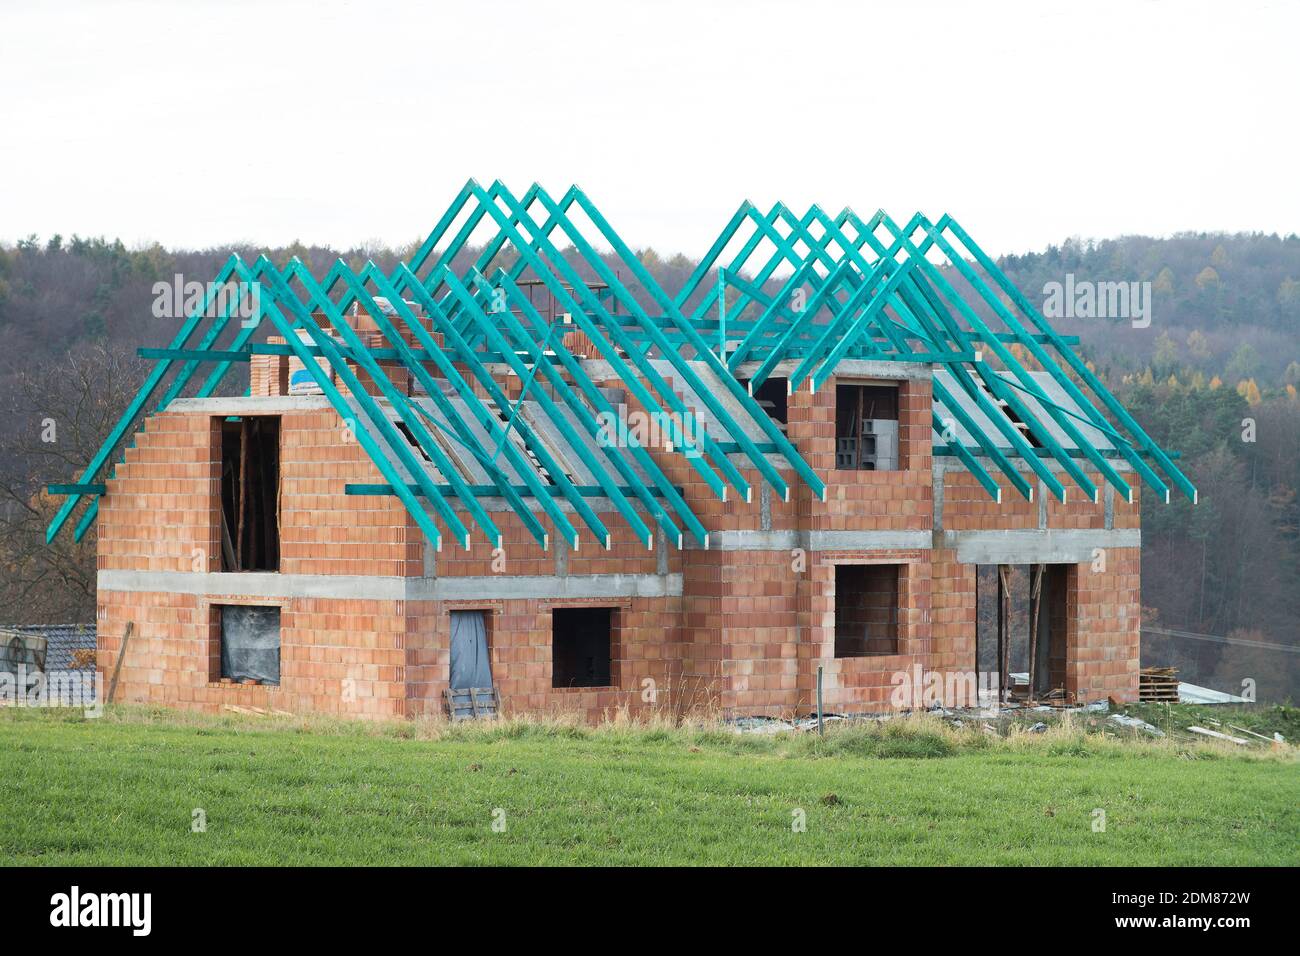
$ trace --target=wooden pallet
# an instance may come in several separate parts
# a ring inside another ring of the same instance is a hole
[[[1177,669],[1170,667],[1150,667],[1142,669],[1139,673],[1139,701],[1144,702],[1179,702]]]
[[[444,689],[444,696],[451,721],[457,721],[484,718],[496,718],[500,712],[499,691],[493,686],[488,688]]]

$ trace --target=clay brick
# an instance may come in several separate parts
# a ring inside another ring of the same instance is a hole
[[[682,575],[681,596],[621,598],[586,603],[616,608],[609,688],[551,688],[551,609],[580,602],[561,599],[502,599],[488,592],[477,602],[387,601],[331,597],[282,601],[281,687],[233,686],[212,679],[220,665],[212,605],[250,601],[247,596],[100,591],[99,661],[110,672],[128,621],[134,626],[117,698],[219,711],[224,704],[379,718],[441,712],[449,673],[449,611],[463,607],[487,610],[492,670],[507,712],[574,713],[593,720],[625,708],[632,712],[807,713],[815,700],[817,669],[822,666],[826,707],[845,712],[887,709],[894,674],[911,668],[969,670],[975,668],[976,570],[943,548],[908,551],[732,551],[646,547],[614,512],[602,511],[611,547],[600,547],[578,515],[570,518],[582,537],[578,550],[559,547],[560,533],[543,514],[553,547],[544,551],[512,511],[492,512],[504,540],[498,553],[459,507],[473,540],[469,551],[456,546],[449,532],[434,559],[437,576]],[[929,531],[935,526],[929,382],[908,380],[900,384],[900,471],[887,472],[834,470],[834,379],[815,394],[802,390],[790,396],[788,435],[828,485],[824,503],[788,467],[779,470],[791,497],[763,491],[766,480],[743,455],[730,456],[753,493],[749,503],[731,486],[725,501],[712,491],[692,462],[662,446],[646,449],[710,531]],[[425,540],[397,497],[346,496],[347,483],[380,483],[384,480],[334,411],[313,409],[281,414],[280,573],[420,577],[425,573]],[[220,447],[209,415],[168,411],[148,419],[100,502],[98,568],[105,570],[201,572],[219,570]],[[1138,550],[1109,549],[1105,572],[1074,565],[1066,586],[1067,689],[1080,695],[1131,698],[1136,694],[1140,598]],[[834,657],[835,566],[855,563],[900,564],[897,652],[866,657]],[[1023,500],[1002,478],[1003,503],[995,503],[971,475],[956,469],[941,472],[944,530],[1037,530],[1041,502]],[[1046,501],[1048,528],[1103,530],[1106,508],[1072,487],[1067,502]],[[258,356],[253,368],[254,394],[277,394],[284,366],[275,356]],[[1138,528],[1141,508],[1135,501],[1113,500],[1113,528]],[[502,373],[498,383],[514,397],[520,380]],[[626,410],[640,410],[628,392]]]

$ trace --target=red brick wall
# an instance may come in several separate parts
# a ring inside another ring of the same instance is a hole
[[[678,599],[626,598],[556,599],[413,602],[406,642],[408,713],[413,716],[443,712],[442,694],[448,683],[451,610],[474,609],[487,611],[489,656],[504,712],[555,715],[575,714],[590,721],[611,717],[622,708],[631,713],[675,712],[691,705],[692,688],[681,681],[679,609]],[[552,612],[556,607],[611,607],[611,685],[597,688],[552,688]]]
[[[815,394],[802,387],[789,397],[787,437],[796,444],[806,461],[827,482],[827,502],[814,501],[806,484],[799,482],[797,486],[806,504],[806,525],[809,530],[928,530],[932,524],[932,498],[933,490],[931,456],[932,400],[929,380],[903,380],[899,382],[899,437],[900,471],[835,470],[835,410],[837,377],[832,377]]]
[[[331,409],[282,415],[281,419],[281,572],[293,574],[344,574],[417,576],[423,573],[423,539],[397,497],[346,495],[343,487],[349,483],[385,483],[381,473],[374,467],[352,431]],[[444,549],[453,546],[450,534],[444,533]]]
[[[807,585],[811,610],[809,649],[805,662],[804,686],[810,700],[815,700],[816,670],[818,663],[824,667],[824,703],[827,708],[847,712],[888,710],[893,675],[918,663],[932,669],[931,570],[930,554],[922,551],[865,551],[837,552],[827,551],[816,554]],[[835,658],[835,631],[836,565],[850,563],[900,564],[897,654]]]
[[[240,594],[216,595],[105,591],[99,592],[98,665],[106,676],[113,674],[128,622],[134,622],[113,701],[170,705],[212,711],[231,705],[295,712],[313,712],[375,718],[403,716],[406,712],[404,636],[405,618],[399,602],[308,599],[251,599]],[[212,606],[245,603],[281,606],[281,669],[279,686],[226,684],[214,679],[211,662],[219,647],[219,612]]]
[[[393,602],[303,599],[259,601],[238,593],[198,597],[189,594],[100,591],[99,658],[105,673],[111,673],[127,622],[135,622],[116,698],[218,709],[224,702],[275,709],[397,717],[405,712],[403,610]],[[396,498],[344,495],[346,482],[377,482],[383,480],[336,413],[322,410],[281,414],[280,569],[283,574],[409,575],[422,573],[422,540],[410,536],[407,515]],[[219,536],[220,416],[188,412],[170,412],[150,417],[109,484],[99,515],[99,569],[119,571],[220,572]],[[209,661],[219,635],[212,603],[271,603],[282,607],[282,686],[230,686],[211,680]]]
[[[720,709],[730,713],[806,714],[815,700],[817,666],[823,665],[826,706],[843,712],[886,709],[896,673],[910,668],[975,669],[975,569],[948,550],[720,550],[645,548],[614,510],[600,512],[613,537],[610,551],[599,547],[580,518],[570,512],[583,546],[562,556],[553,528],[551,551],[543,551],[512,511],[493,511],[505,541],[497,555],[467,515],[474,547],[463,552],[447,533],[435,560],[437,578],[546,576],[683,574],[682,597],[563,600],[485,598],[472,602],[293,599],[282,602],[282,687],[234,687],[212,682],[208,664],[214,641],[211,605],[240,597],[101,591],[101,663],[110,670],[127,620],[137,627],[119,685],[119,698],[218,709],[223,703],[366,716],[396,716],[440,712],[448,675],[449,611],[459,606],[489,609],[492,668],[507,711],[577,712],[591,719],[625,706],[632,710]],[[346,426],[330,409],[285,412],[281,416],[281,572],[290,574],[422,577],[425,539],[395,496],[345,496],[344,483],[384,481]],[[167,412],[151,418],[101,500],[99,568],[106,570],[218,571],[219,446],[211,415]],[[770,494],[768,530],[929,532],[933,515],[929,382],[900,383],[900,472],[834,471],[834,380],[814,394],[801,390],[789,400],[789,435],[828,485],[825,504],[786,468],[792,501]],[[1139,592],[1137,550],[1111,549],[1103,572],[1081,564],[1067,586],[1067,687],[1087,697],[1136,694]],[[854,562],[901,564],[897,654],[837,659],[834,655],[834,566]],[[551,688],[550,609],[574,603],[617,607],[610,688]],[[722,502],[682,456],[654,446],[648,450],[712,533],[760,530],[762,477],[751,466],[742,469],[755,491],[748,504],[733,492]],[[1040,509],[1005,486],[1002,505],[993,502],[971,476],[955,469],[944,474],[944,530],[1035,530]],[[1101,529],[1105,511],[1076,490],[1068,503],[1046,502],[1050,528]],[[1140,507],[1114,500],[1114,528],[1137,528]]]
[[[799,633],[804,623],[802,581],[790,551],[730,551],[712,550],[687,552],[683,602],[684,672],[688,680],[708,689],[715,706],[726,712],[785,714],[799,707],[800,691]]]
[[[281,414],[281,467],[280,523],[281,573],[421,575],[423,539],[411,535],[409,518],[398,499],[390,496],[346,496],[345,483],[378,483],[384,481],[350,431],[331,409]],[[150,417],[108,484],[98,519],[98,567],[103,570],[173,571],[220,571],[220,417],[197,413],[169,412]]]
[[[215,532],[218,528],[220,436],[206,415],[167,413],[150,417],[107,484],[107,493],[99,502],[97,567],[102,570],[181,571],[220,570],[220,556]]]
[[[1039,525],[1038,479],[1032,472],[1022,474],[1034,490],[1035,500],[1029,501],[988,463],[987,468],[1002,489],[1001,503],[996,502],[972,474],[963,470],[946,470],[943,474],[943,505],[942,524],[945,531],[1035,529]]]
[[[1111,548],[1105,550],[1103,571],[1099,561],[1080,563],[1067,586],[1067,689],[1084,699],[1093,700],[1109,696],[1128,701],[1137,699],[1138,685],[1140,629],[1140,548]]]

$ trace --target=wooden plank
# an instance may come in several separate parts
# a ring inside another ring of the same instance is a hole
[[[1249,745],[1249,741],[1243,738],[1233,736],[1197,726],[1190,726],[1187,731],[1228,741],[1235,744],[1244,746]]]
[[[1031,699],[1036,698],[1036,690],[1038,635],[1038,621],[1041,608],[1040,601],[1041,589],[1045,568],[1044,564],[1035,564],[1031,572],[1033,581],[1030,599],[1030,633],[1028,671],[1029,695]]]
[[[233,570],[242,571],[245,567],[243,557],[243,544],[245,521],[245,512],[247,504],[247,460],[248,418],[243,418],[240,423],[240,460],[237,491],[237,510],[235,551],[236,555],[236,566]]]
[[[128,643],[134,628],[134,621],[129,621],[126,627],[114,666],[114,670],[107,696],[106,702],[112,702],[117,686]]]
[[[223,502],[220,509],[221,517],[221,528],[223,563],[223,570],[232,571],[237,569],[235,554]],[[225,480],[223,476],[223,485]]]
[[[249,570],[258,568],[262,542],[261,535],[263,523],[260,505],[261,504],[262,464],[260,453],[261,438],[260,433],[260,417],[243,418],[248,426],[248,444],[250,456],[254,459],[248,465],[248,482],[245,490],[248,494],[249,547],[244,566]],[[259,493],[254,493],[254,488],[259,489]]]
[[[1011,690],[1010,683],[1010,636],[1009,632],[1010,620],[1010,577],[1011,569],[1009,565],[998,565],[999,590],[998,595],[998,638],[999,660],[999,686],[1003,702],[1010,699]]]

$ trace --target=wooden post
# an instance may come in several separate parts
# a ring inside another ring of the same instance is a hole
[[[106,699],[106,703],[111,703],[117,687],[129,639],[133,632],[134,622],[130,620],[126,627],[114,666],[114,671]]]
[[[236,570],[244,571],[244,559],[243,546],[247,492],[248,424],[247,418],[241,419],[240,436],[240,459],[237,501],[237,535],[235,544],[236,552]]]
[[[249,438],[248,443],[251,457],[257,459],[250,462],[247,470],[249,481],[248,493],[249,548],[246,561],[246,567],[251,570],[259,567],[262,545],[261,537],[264,521],[260,506],[262,496],[261,492],[263,479],[260,451],[260,435],[259,418],[244,419],[248,424]]]
[[[817,670],[817,682],[816,686],[817,702],[817,724],[819,736],[824,734],[823,703],[823,676],[824,666],[819,664]]]
[[[863,456],[864,394],[865,390],[860,386],[854,386],[857,393],[856,419],[854,427],[855,455],[855,469],[860,471],[863,467]]]
[[[1000,699],[1004,702],[1010,701],[1010,687],[1009,664],[1010,656],[1010,637],[1008,632],[1010,620],[1010,567],[1006,565],[998,565],[998,643]]]
[[[1040,597],[1045,568],[1044,564],[1035,564],[1032,569],[1032,581],[1029,610],[1029,617],[1030,633],[1028,671],[1029,675],[1029,695],[1031,700],[1036,697],[1037,689],[1036,677],[1037,673],[1037,654],[1039,617],[1041,606]]]

